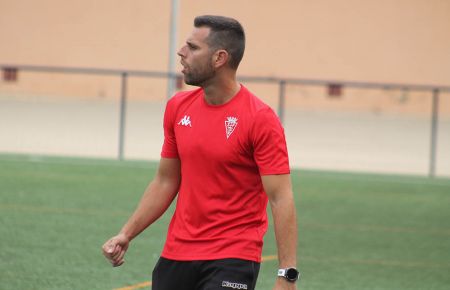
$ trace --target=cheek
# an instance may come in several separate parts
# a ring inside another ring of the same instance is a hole
[[[202,72],[209,68],[208,63],[208,62],[203,59],[198,59],[191,62],[191,69],[194,71],[198,72]]]

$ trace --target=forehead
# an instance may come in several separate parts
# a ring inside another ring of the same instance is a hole
[[[210,31],[210,28],[208,27],[194,27],[194,28],[186,41],[191,42],[198,44],[206,43],[206,40],[209,35]]]

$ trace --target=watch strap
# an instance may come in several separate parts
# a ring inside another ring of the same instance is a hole
[[[278,277],[285,277],[286,271],[286,269],[278,269]]]
[[[299,271],[294,267],[288,267],[290,268],[278,269],[277,276],[285,278],[286,280],[293,283],[297,281],[299,279],[300,275]]]

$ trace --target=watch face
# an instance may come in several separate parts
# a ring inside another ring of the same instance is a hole
[[[294,268],[290,268],[286,270],[286,278],[291,281],[296,281],[298,277],[299,272]]]

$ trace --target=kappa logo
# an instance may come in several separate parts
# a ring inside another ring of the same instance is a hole
[[[236,283],[227,281],[222,281],[222,287],[224,288],[241,289],[248,289],[248,288],[247,284]]]
[[[191,124],[190,116],[186,115],[178,122],[178,125],[187,126],[192,127],[192,122]]]
[[[237,123],[238,119],[235,117],[227,117],[227,121],[226,119],[225,124],[226,134],[227,140],[233,132],[237,126],[238,122]]]

